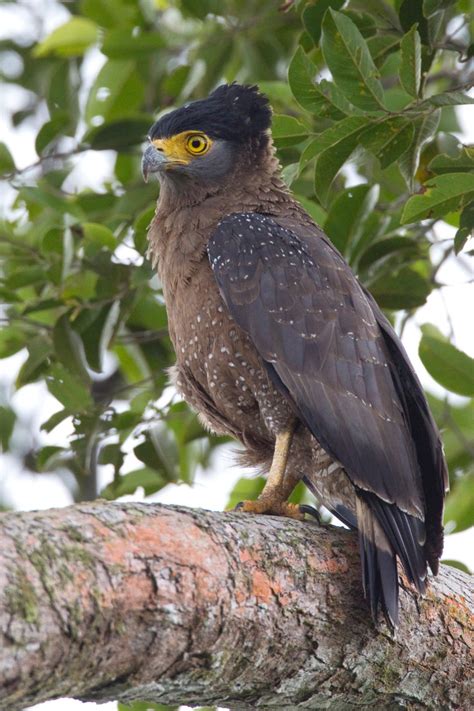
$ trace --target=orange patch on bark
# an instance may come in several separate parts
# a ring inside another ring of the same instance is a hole
[[[319,573],[335,574],[348,572],[349,567],[346,557],[326,557],[314,555],[309,555],[307,559],[312,571]]]
[[[274,580],[273,582],[264,571],[257,569],[253,571],[252,580],[252,594],[256,597],[259,602],[268,603],[273,594],[277,594],[281,590]]]
[[[217,596],[221,596],[223,588],[221,581],[228,576],[228,562],[224,552],[211,538],[208,534],[193,523],[188,516],[180,516],[177,524],[175,513],[171,518],[165,515],[158,516],[152,514],[132,524],[128,523],[122,527],[119,535],[109,531],[102,544],[102,555],[107,566],[116,566],[120,568],[125,581],[130,583],[129,587],[137,587],[132,597],[137,601],[152,595],[152,588],[149,578],[138,569],[147,562],[155,569],[160,567],[160,560],[165,561],[164,566],[171,569],[172,577],[180,571],[181,596],[191,599],[195,595],[214,604]]]
[[[242,549],[240,550],[239,551],[239,556],[241,563],[246,563],[250,561],[255,562],[255,557],[253,556],[252,555],[248,549]]]
[[[269,602],[272,596],[277,596],[281,604],[286,604],[290,598],[283,593],[281,585],[277,581],[273,579],[263,570],[259,566],[261,559],[259,550],[240,549],[239,553],[239,557],[242,564],[251,570],[251,595],[256,598],[258,602],[266,604]],[[238,590],[235,595],[238,605],[244,601],[246,596]]]

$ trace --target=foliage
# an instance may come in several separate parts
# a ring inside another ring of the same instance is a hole
[[[474,102],[466,93],[472,48],[465,46],[469,8],[467,0],[322,0],[286,2],[279,8],[276,0],[161,0],[138,2],[134,0],[63,0],[64,23],[45,36],[39,17],[28,42],[23,36],[0,43],[6,86],[21,88],[21,104],[9,118],[18,131],[34,126],[38,161],[29,169],[18,169],[7,145],[0,143],[0,169],[9,185],[9,207],[0,229],[0,253],[3,258],[1,296],[6,305],[0,336],[0,358],[23,354],[14,389],[41,381],[58,402],[58,411],[41,426],[49,434],[62,422],[69,422],[73,436],[61,445],[38,442],[33,451],[21,452],[26,465],[35,472],[68,471],[75,475],[77,499],[95,495],[95,480],[100,467],[111,466],[115,477],[101,494],[111,500],[142,487],[147,495],[175,482],[192,482],[197,465],[206,466],[220,440],[208,436],[189,409],[166,390],[166,369],[173,361],[160,286],[146,258],[146,229],[153,213],[158,185],[144,185],[140,173],[141,144],[157,112],[204,95],[222,80],[258,82],[275,106],[274,135],[285,178],[308,211],[320,223],[385,310],[403,312],[402,324],[413,318],[432,292],[441,288],[438,271],[448,259],[464,264],[472,252],[468,241],[474,224],[474,148],[458,144],[456,106]],[[430,400],[444,435],[453,491],[448,502],[448,519],[458,531],[473,523],[474,507],[465,505],[472,496],[473,402],[457,403],[447,396]],[[473,396],[473,362],[434,328],[425,326],[419,352],[428,371],[444,389],[466,396]],[[111,170],[101,187],[74,189],[74,168],[106,151]],[[18,447],[15,431],[22,418],[5,393],[0,395],[0,439],[6,453]],[[240,482],[231,499],[235,502],[243,490],[258,491],[261,481]]]

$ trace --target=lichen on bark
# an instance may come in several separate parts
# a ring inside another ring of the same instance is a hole
[[[217,513],[156,505],[95,502],[52,511],[0,516],[0,533],[3,542],[0,559],[0,707],[14,711],[49,698],[72,696],[84,699],[141,699],[170,704],[216,704],[237,709],[264,708],[341,709],[374,706],[378,709],[462,708],[470,697],[469,663],[472,638],[471,578],[453,569],[443,569],[439,578],[432,581],[426,596],[420,601],[402,584],[400,626],[395,637],[382,623],[378,630],[373,627],[361,589],[357,542],[352,532],[279,518]]]

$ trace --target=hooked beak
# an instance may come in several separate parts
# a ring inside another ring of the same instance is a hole
[[[144,152],[142,159],[142,174],[145,182],[147,182],[150,174],[163,170],[165,166],[169,161],[162,151],[160,151],[153,145],[149,145]]]

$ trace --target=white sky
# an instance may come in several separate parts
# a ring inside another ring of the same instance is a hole
[[[438,275],[440,282],[453,285],[431,294],[425,306],[418,310],[416,320],[410,322],[405,331],[403,340],[416,369],[425,386],[437,395],[444,393],[427,373],[418,357],[419,325],[428,322],[435,323],[447,334],[450,327],[446,315],[449,311],[454,333],[455,346],[474,356],[474,330],[472,326],[472,286],[459,285],[470,278],[453,256],[446,263]],[[18,461],[11,457],[0,457],[0,493],[11,501],[13,505],[24,510],[40,509],[71,504],[71,496],[66,486],[57,476],[37,475],[24,471]],[[246,472],[232,465],[232,460],[228,449],[217,454],[212,472],[199,472],[193,487],[171,486],[151,498],[156,501],[219,510],[223,509],[236,480]],[[39,434],[39,424],[60,407],[42,384],[31,384],[22,389],[13,396],[14,407],[29,418],[27,429],[19,434],[28,446],[28,438],[35,437],[43,444],[63,443],[69,432],[68,424],[56,429],[51,435]],[[26,33],[31,23],[31,8],[42,23],[43,37],[67,19],[68,11],[51,0],[31,0],[27,3],[10,4],[0,8],[0,39]],[[0,134],[13,153],[17,166],[22,168],[35,162],[34,139],[38,127],[34,122],[13,131],[7,118],[11,108],[22,104],[24,97],[15,87],[3,86],[2,91],[2,106],[7,110],[0,114]],[[84,153],[76,159],[76,167],[68,180],[68,189],[72,191],[87,187],[99,190],[110,173],[115,153],[105,152]],[[474,534],[471,530],[446,537],[444,557],[461,560],[474,570]],[[63,699],[30,707],[36,711],[116,711],[116,702],[99,705]],[[463,130],[462,139],[464,143],[474,143],[474,107],[462,107],[459,114]],[[0,362],[0,386],[9,384],[25,356],[19,355]],[[105,58],[94,48],[88,54],[84,69],[85,76],[95,76]],[[439,234],[441,238],[452,236],[454,230],[444,225],[445,234]],[[4,186],[0,191],[0,198],[9,196]],[[107,483],[110,474],[105,470],[102,485]],[[48,117],[38,117],[40,125]],[[143,499],[139,492],[133,499]]]

